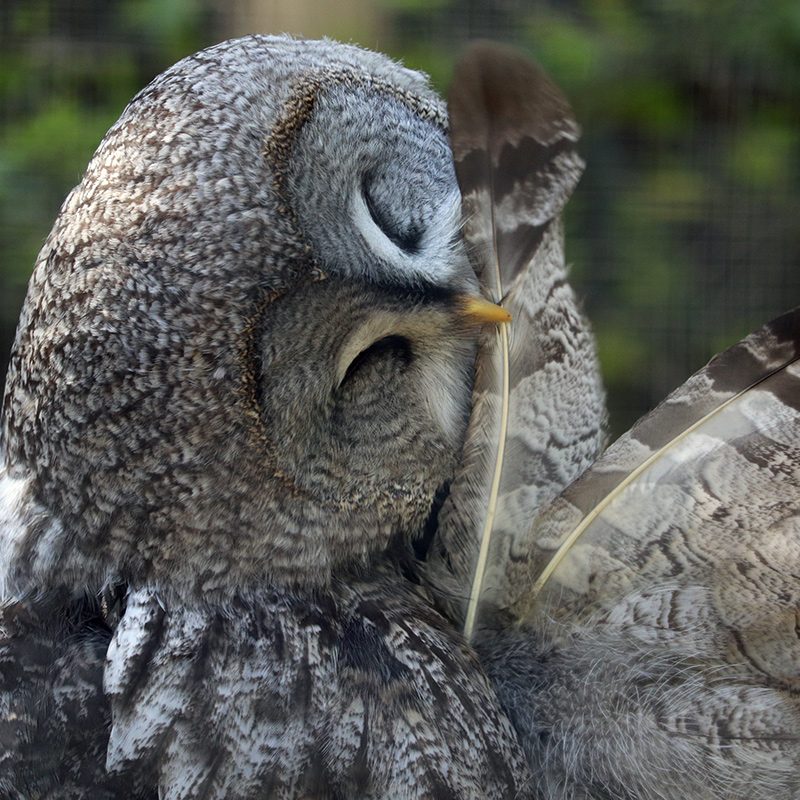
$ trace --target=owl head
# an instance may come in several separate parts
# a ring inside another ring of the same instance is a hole
[[[472,367],[479,328],[494,312],[476,299],[478,288],[460,238],[460,200],[446,130],[445,109],[422,76],[376,54],[326,41],[255,36],[214,46],[176,64],[135,97],[103,140],[80,183],[65,202],[35,267],[16,338],[3,409],[6,521],[11,528],[8,578],[17,584],[93,586],[118,577],[208,594],[270,583],[323,584],[337,566],[362,563],[421,530],[460,453],[468,412]]]

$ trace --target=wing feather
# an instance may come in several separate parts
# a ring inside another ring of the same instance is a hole
[[[597,604],[606,593],[613,597],[623,586],[647,584],[667,567],[663,560],[646,556],[656,549],[681,551],[679,540],[706,557],[668,567],[677,580],[708,580],[734,552],[744,552],[749,561],[773,534],[789,546],[787,523],[793,519],[798,527],[795,544],[786,553],[796,559],[800,541],[800,308],[775,320],[714,359],[608,449],[600,459],[538,516],[533,526],[531,559],[525,566],[525,588],[520,591],[519,617],[526,617],[545,600],[538,595],[576,593],[575,601]],[[605,579],[589,591],[585,581],[598,582],[598,576]],[[614,589],[604,573],[614,572]],[[725,552],[723,540],[733,549]]]
[[[504,606],[508,589],[504,566],[513,555],[537,508],[573,479],[595,457],[603,442],[604,405],[593,340],[567,281],[559,214],[578,181],[583,164],[575,149],[580,132],[564,96],[537,65],[509,48],[477,43],[466,53],[456,70],[449,101],[452,146],[462,197],[465,242],[486,296],[510,310],[514,320],[507,326],[486,332],[477,357],[472,413],[462,462],[439,517],[438,564],[434,553],[431,569],[443,566],[432,585],[443,586],[442,571],[449,572],[449,594],[469,600],[452,611],[464,621],[465,634],[471,636],[480,615],[492,608]]]
[[[531,529],[529,554],[509,565],[516,594],[510,598],[517,623],[476,643],[503,704],[510,712],[543,797],[633,796],[646,800],[704,797],[714,800],[793,800],[800,795],[800,345],[800,307],[770,323],[713,360],[605,452],[597,462],[540,513]]]

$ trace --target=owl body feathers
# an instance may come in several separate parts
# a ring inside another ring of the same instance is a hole
[[[673,418],[671,402],[561,493],[602,447],[604,409],[593,340],[566,279],[559,214],[580,173],[576,122],[556,87],[522,58],[494,48],[475,49],[459,79],[451,139],[445,107],[422,76],[376,54],[334,43],[257,36],[220,44],[177,63],[136,96],[99,146],[79,186],[68,196],[35,266],[12,354],[3,406],[0,470],[0,798],[37,798],[477,798],[616,799],[798,797],[797,670],[784,640],[794,635],[797,501],[787,454],[796,451],[796,353],[769,405],[745,403],[749,429],[735,405],[717,435],[746,431],[707,473],[703,447],[675,469],[684,500],[647,505],[647,490],[570,551],[560,550],[572,500],[600,499],[634,443]],[[754,562],[765,540],[756,518],[734,564],[719,547],[752,512],[751,490],[777,515],[770,544],[781,569]],[[513,310],[518,324],[499,349],[468,310],[481,289]],[[752,594],[746,609],[719,584],[729,565]],[[697,503],[711,513],[719,538],[675,512]],[[554,550],[563,558],[539,604],[535,577]],[[785,320],[762,354],[767,364],[785,349]],[[471,644],[460,633],[468,597],[477,610]],[[782,621],[774,637],[752,622],[770,614]],[[726,387],[738,360],[724,357],[717,364]],[[755,478],[735,491],[744,455]],[[481,556],[480,527],[494,535]],[[738,367],[752,369],[752,341]],[[709,395],[689,392],[695,412]],[[632,576],[656,584],[634,592]],[[665,576],[665,560],[682,572]]]
[[[169,798],[228,797],[410,798],[526,797],[530,779],[516,738],[475,658],[444,619],[430,609],[429,600],[390,571],[367,580],[352,579],[309,597],[276,592],[254,604],[252,599],[227,607],[176,608],[145,591],[130,596],[125,614],[108,654],[104,688],[111,700],[114,725],[108,748],[109,769],[151,775]]]
[[[458,459],[469,411],[471,372],[480,327],[463,316],[459,298],[479,288],[459,236],[461,203],[447,137],[445,108],[420,75],[358,48],[277,37],[250,37],[206,50],[180,62],[136,96],[103,140],[78,187],[68,197],[35,267],[12,355],[3,412],[2,520],[3,670],[0,682],[5,747],[0,791],[12,796],[425,798],[525,797],[529,781],[522,750],[474,655],[420,586],[410,553]]]
[[[99,605],[56,597],[4,605],[2,619],[2,646],[0,793],[9,797],[156,797],[183,798],[416,798],[529,797],[531,781],[519,743],[474,655],[419,590],[389,572],[369,581],[355,579],[311,596],[277,592],[221,606],[176,606],[146,589],[122,596],[122,617],[113,635]]]

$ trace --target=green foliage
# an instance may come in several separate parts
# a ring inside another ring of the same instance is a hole
[[[569,95],[584,130],[582,146],[588,169],[567,213],[567,254],[596,330],[610,397],[614,432],[622,430],[715,352],[763,321],[800,302],[799,156],[800,102],[800,6],[796,0],[550,0],[516,3],[494,0],[378,0],[386,31],[379,45],[410,66],[427,71],[438,88],[445,91],[456,55],[465,40],[476,36],[509,40],[535,54]],[[3,0],[0,10],[0,343],[4,356],[34,258],[65,195],[78,180],[100,138],[133,94],[170,63],[220,37],[213,8],[224,14],[228,6],[217,0]],[[359,19],[342,18],[340,26],[358,40]]]
[[[794,221],[799,200],[797,88],[800,80],[800,14],[795,0],[774,0],[766,5],[737,0],[582,0],[579,2],[536,2],[527,17],[521,44],[530,49],[566,89],[584,129],[582,149],[589,168],[568,213],[567,247],[599,338],[601,358],[609,390],[613,430],[617,434],[713,354],[769,318],[800,302],[800,245]]]
[[[739,131],[732,142],[727,166],[729,178],[736,183],[752,185],[761,188],[779,187],[784,190],[791,190],[791,184],[796,172],[796,151],[797,131],[780,122],[756,119]]]

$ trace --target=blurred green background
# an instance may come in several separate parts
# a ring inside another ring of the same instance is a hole
[[[612,433],[617,435],[716,352],[761,323],[800,302],[800,172],[800,2],[794,0],[592,0],[464,2],[460,0],[347,0],[308,2],[298,0],[0,0],[0,374],[4,374],[14,329],[34,258],[66,193],[76,182],[101,137],[136,91],[178,58],[219,40],[250,32],[290,32],[314,37],[328,35],[383,51],[429,73],[438,88],[445,90],[455,57],[467,39],[483,37],[509,41],[536,55],[566,91],[584,129],[582,151],[589,166],[567,213],[567,252],[576,285],[597,332],[610,401]]]

